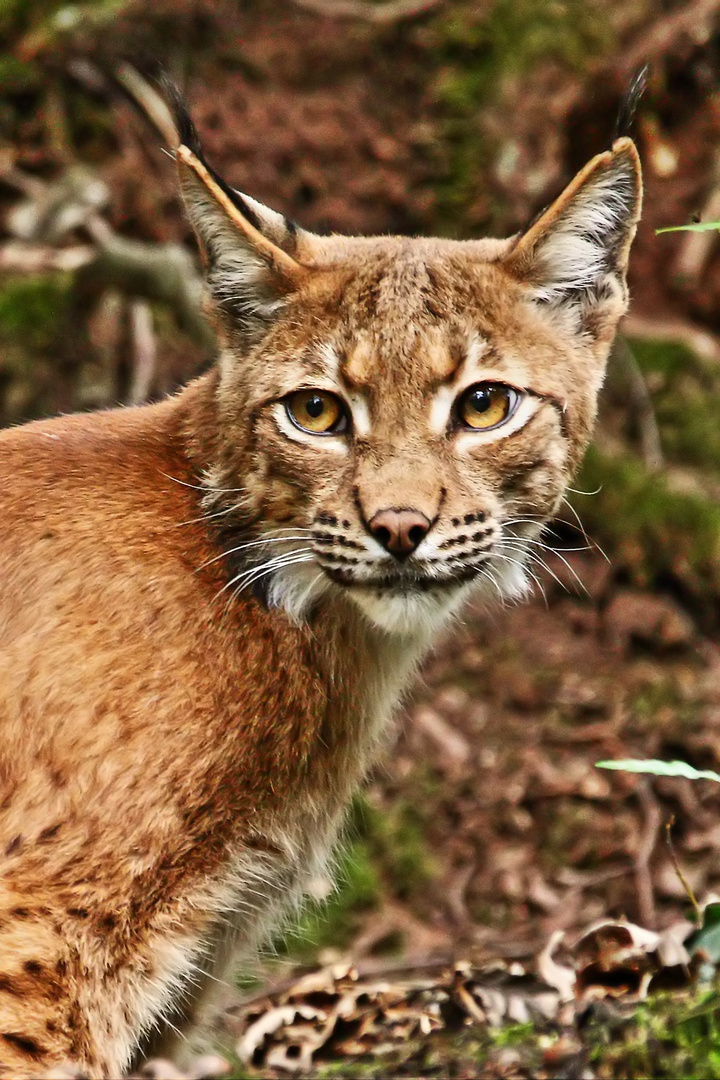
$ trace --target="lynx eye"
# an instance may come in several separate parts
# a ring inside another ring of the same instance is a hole
[[[493,383],[478,383],[466,390],[459,400],[457,414],[463,424],[475,430],[488,430],[499,426],[510,418],[516,407],[520,396],[518,392],[509,386]]]
[[[347,416],[342,402],[334,395],[324,390],[311,389],[293,392],[285,400],[286,411],[292,422],[302,430],[316,434],[334,434],[345,430],[347,426]]]

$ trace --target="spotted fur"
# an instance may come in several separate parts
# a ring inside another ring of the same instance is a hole
[[[0,578],[0,1076],[38,1077],[63,1060],[73,1060],[91,1077],[119,1076],[140,1042],[167,1018],[178,1025],[233,952],[253,950],[322,866],[339,830],[345,805],[377,753],[394,708],[435,633],[470,595],[518,597],[525,591],[541,524],[552,515],[589,439],[608,350],[626,299],[623,273],[641,202],[637,154],[626,138],[589,164],[555,205],[522,236],[506,241],[315,237],[228,187],[205,164],[192,128],[177,156],[185,202],[206,256],[209,292],[223,353],[216,369],[161,404],[44,421],[0,433]],[[513,386],[522,403],[504,426],[490,432],[463,429],[457,418],[457,396],[482,379]],[[297,429],[283,404],[288,393],[316,386],[340,396],[352,421],[342,435],[316,436]],[[402,562],[383,548],[370,524],[378,511],[409,508],[428,521],[427,535]]]

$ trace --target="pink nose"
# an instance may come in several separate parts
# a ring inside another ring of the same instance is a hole
[[[399,558],[409,555],[415,550],[427,534],[432,524],[420,511],[412,509],[388,509],[377,512],[368,523],[370,531],[383,548]]]

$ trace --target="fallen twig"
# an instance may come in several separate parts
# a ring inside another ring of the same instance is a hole
[[[673,866],[680,881],[694,910],[698,925],[702,925],[702,913],[698,902],[690,885],[682,871],[673,846],[671,835],[671,830],[675,821],[674,814],[665,824],[666,841]]]
[[[108,288],[115,288],[129,296],[165,303],[173,311],[179,326],[201,345],[212,347],[215,336],[203,316],[201,306],[202,284],[189,253],[181,245],[168,243],[157,245],[120,236],[109,230],[98,245],[94,259],[81,267],[77,277],[77,288],[95,292]]]
[[[319,15],[334,18],[359,20],[381,25],[386,25],[405,20],[419,17],[440,6],[445,0],[389,0],[382,4],[367,3],[363,0],[290,0],[297,6]]]
[[[662,818],[660,808],[647,781],[643,779],[639,782],[637,790],[645,818],[640,844],[634,862],[638,899],[638,909],[642,926],[653,928],[656,924],[656,913],[653,887],[649,867],[650,859],[655,847]]]

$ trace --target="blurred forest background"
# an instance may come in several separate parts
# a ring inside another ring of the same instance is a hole
[[[631,260],[632,309],[611,363],[598,432],[568,509],[547,540],[557,548],[529,606],[491,613],[476,611],[432,657],[407,708],[395,750],[354,807],[337,892],[318,880],[317,903],[276,947],[275,979],[296,964],[328,964],[350,957],[376,971],[457,957],[531,964],[558,930],[570,940],[598,918],[623,916],[657,932],[678,925],[689,904],[673,859],[700,900],[720,894],[720,797],[715,784],[597,772],[593,763],[606,757],[680,758],[702,769],[720,766],[720,246],[716,233],[655,235],[658,227],[720,218],[720,0],[112,0],[67,5],[53,0],[0,0],[0,423],[6,425],[53,413],[156,399],[204,369],[213,357],[213,340],[199,315],[199,274],[191,233],[181,211],[165,118],[153,88],[160,65],[184,88],[210,160],[230,183],[316,230],[439,234],[460,237],[510,234],[529,220],[592,155],[608,146],[622,93],[641,64],[650,62],[649,84],[633,128],[647,173],[645,213]],[[492,1045],[483,1059],[487,1075],[559,1075],[552,1065],[530,1066],[515,1045]],[[632,1065],[619,1057],[593,1074],[586,1055],[567,1075],[649,1075],[650,1057]],[[720,1075],[667,1056],[667,1075]],[[673,817],[672,851],[665,840],[665,824]]]

